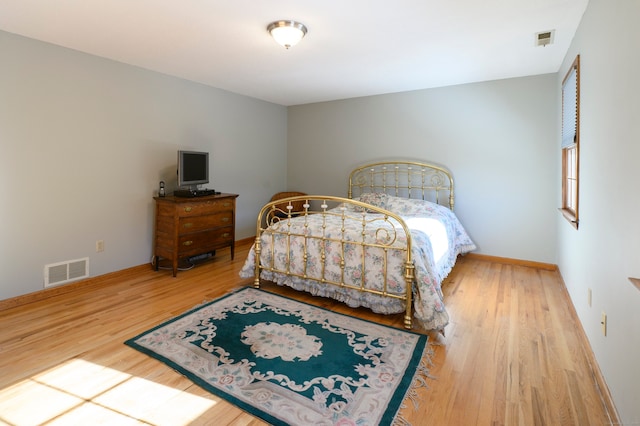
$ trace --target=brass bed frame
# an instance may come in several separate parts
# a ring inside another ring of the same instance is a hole
[[[349,177],[348,198],[320,195],[305,195],[290,197],[267,203],[261,210],[257,219],[256,237],[254,246],[255,256],[254,288],[260,288],[261,270],[312,281],[401,300],[404,304],[404,327],[412,329],[413,285],[415,280],[411,234],[404,220],[396,214],[385,209],[358,201],[353,198],[368,192],[379,192],[400,197],[421,199],[443,204],[453,210],[454,202],[454,185],[451,173],[443,167],[417,161],[387,161],[363,165],[353,170]],[[324,229],[316,234],[306,232],[302,234],[291,231],[292,220],[304,221],[305,228],[312,215],[320,215],[323,224],[328,216],[337,217],[342,226],[340,237],[325,235]],[[375,247],[383,253],[382,290],[367,288],[365,278],[364,254],[368,247]],[[346,283],[344,273],[345,246],[361,245],[363,256],[361,280],[357,285]],[[387,259],[397,251],[401,252],[404,265],[405,292],[401,294],[388,291],[387,274]],[[284,267],[277,268],[274,261],[275,255],[271,252],[271,265],[262,265],[260,261],[264,237],[271,239],[269,247],[273,250],[275,238],[286,238],[287,260]],[[331,280],[325,274],[326,259],[324,251],[325,242],[338,243],[342,248],[340,258],[341,280]],[[320,242],[322,265],[320,279],[307,276],[307,250],[312,239]],[[290,245],[293,238],[304,238],[303,252],[304,265],[301,273],[292,272],[290,261]],[[362,240],[345,239],[346,222],[357,223],[362,230]],[[406,236],[406,244],[399,247],[395,228],[389,224],[394,221],[399,223]],[[277,222],[285,222],[275,230],[270,226]],[[373,240],[365,241],[366,233],[374,236]],[[373,217],[365,213],[379,213]]]

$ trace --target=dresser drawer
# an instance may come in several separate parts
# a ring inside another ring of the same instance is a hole
[[[164,218],[170,220],[172,220],[175,212],[176,206],[175,208],[175,203],[159,202],[158,202],[156,207],[157,211],[157,217],[160,218]]]
[[[233,227],[231,226],[225,228],[221,228],[211,231],[207,231],[190,234],[182,235],[178,238],[178,248],[181,255],[186,256],[194,254],[198,254],[216,249],[220,247],[229,245],[232,241],[233,237]]]
[[[187,217],[204,215],[216,212],[228,210],[229,211],[233,211],[234,201],[229,199],[223,199],[219,200],[212,200],[204,202],[196,202],[180,203],[177,207],[177,212],[179,217]]]
[[[233,211],[223,211],[218,213],[210,214],[199,216],[195,216],[179,217],[179,226],[178,233],[182,234],[194,232],[226,226],[231,226],[233,223]]]

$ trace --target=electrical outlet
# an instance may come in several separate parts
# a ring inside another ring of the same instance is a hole
[[[592,291],[589,287],[588,289],[588,306],[591,307],[592,307]]]
[[[605,312],[603,311],[601,315],[601,326],[603,335],[606,336],[607,334],[607,316]]]
[[[104,250],[104,241],[102,240],[97,240],[96,243],[96,252],[103,252]]]

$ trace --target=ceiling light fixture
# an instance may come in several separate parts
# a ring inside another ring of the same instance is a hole
[[[269,32],[276,42],[288,49],[292,46],[296,45],[305,35],[307,32],[307,28],[301,23],[291,20],[281,20],[270,23],[267,27],[267,31]]]

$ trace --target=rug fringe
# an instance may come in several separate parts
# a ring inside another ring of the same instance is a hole
[[[422,388],[428,388],[427,379],[436,379],[429,373],[429,368],[433,366],[432,357],[435,354],[429,342],[424,351],[420,364],[418,366],[411,385],[407,391],[399,410],[392,424],[394,426],[411,426],[411,423],[404,418],[400,413],[404,409],[407,407],[407,402],[410,401],[415,412],[419,407],[419,403],[420,403],[418,390]]]

